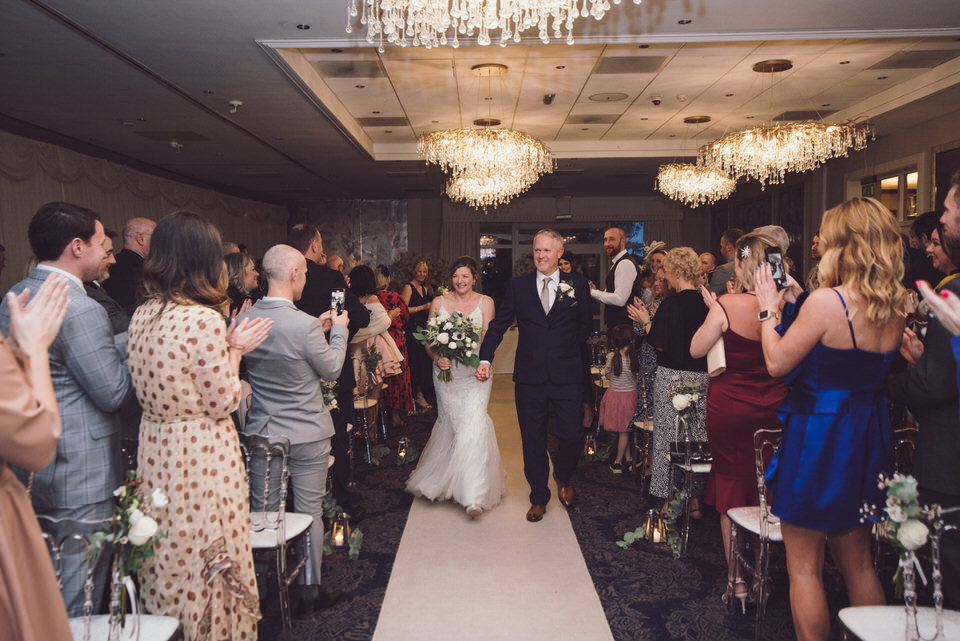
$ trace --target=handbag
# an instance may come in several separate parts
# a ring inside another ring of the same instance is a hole
[[[691,439],[690,431],[685,414],[678,413],[675,419],[675,439],[670,442],[668,455],[671,463],[682,465],[712,462],[708,441],[695,441]]]
[[[707,372],[709,377],[715,377],[725,372],[726,366],[725,349],[722,335],[716,342],[711,346],[706,356],[707,362]]]

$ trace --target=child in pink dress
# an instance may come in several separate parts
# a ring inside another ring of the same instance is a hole
[[[616,474],[621,474],[624,470],[633,471],[633,452],[629,447],[633,416],[636,410],[638,373],[640,369],[640,364],[633,339],[633,331],[631,325],[623,324],[612,328],[609,333],[608,343],[610,348],[603,374],[610,381],[610,385],[602,398],[599,413],[599,423],[606,431],[618,433],[616,458],[609,468]]]

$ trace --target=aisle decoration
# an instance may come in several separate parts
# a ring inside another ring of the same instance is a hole
[[[690,498],[689,490],[683,489],[676,492],[669,502],[666,514],[664,519],[666,531],[666,538],[672,554],[675,559],[680,558],[683,548],[683,539],[681,529],[678,524],[683,515],[685,505]]]
[[[480,363],[479,357],[474,350],[479,344],[481,327],[459,312],[455,312],[444,319],[437,315],[429,319],[426,328],[420,327],[414,334],[415,339],[425,344],[433,351],[441,356],[474,368],[478,367]],[[442,382],[449,382],[453,380],[452,370],[440,370],[437,379]]]
[[[144,561],[154,556],[155,548],[160,539],[166,536],[152,516],[153,510],[166,507],[170,501],[161,490],[155,489],[147,500],[143,495],[135,471],[129,470],[123,484],[114,491],[117,502],[110,523],[110,531],[95,532],[90,538],[90,557],[95,557],[106,551],[113,554],[112,574],[113,578],[110,608],[110,629],[115,630],[116,625],[124,626],[127,611],[137,612],[136,586],[132,577],[140,568]]]
[[[337,381],[331,381],[321,380],[323,403],[329,411],[334,411],[338,409],[337,392]]]
[[[398,441],[396,462],[398,466],[412,463],[418,460],[420,453],[413,445],[410,439],[402,436]]]
[[[324,496],[323,503],[324,518],[331,524],[330,529],[325,531],[323,543],[323,556],[329,556],[333,554],[335,548],[341,548],[346,546],[348,550],[347,555],[348,559],[355,561],[359,558],[359,554],[362,547],[363,534],[360,528],[350,528],[349,519],[342,509],[338,504],[332,494],[328,493]]]

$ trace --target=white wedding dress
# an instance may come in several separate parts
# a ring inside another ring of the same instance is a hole
[[[487,409],[493,380],[481,382],[475,378],[475,369],[455,362],[452,367],[453,381],[445,383],[435,380],[438,417],[417,468],[406,482],[406,489],[415,495],[434,500],[452,499],[462,506],[479,506],[485,510],[490,509],[499,502],[505,491],[505,473],[502,465],[493,424]],[[478,325],[482,325],[481,302],[468,317]],[[438,312],[441,317],[449,316],[442,303]],[[434,378],[440,369],[434,366]]]

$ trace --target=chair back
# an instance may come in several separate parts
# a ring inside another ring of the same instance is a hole
[[[767,493],[765,482],[765,470],[779,447],[784,432],[781,428],[776,429],[761,429],[756,431],[753,437],[755,458],[755,465],[761,513],[760,525],[761,537],[765,539],[769,538],[769,529],[773,518],[769,511],[769,504],[770,498]]]
[[[285,541],[285,513],[289,481],[289,470],[288,463],[290,447],[289,438],[276,436],[270,437],[258,434],[242,435],[242,447],[246,464],[251,503],[251,527],[253,531],[276,530],[278,542]]]
[[[69,518],[56,518],[44,515],[37,515],[43,538],[50,553],[58,584],[62,588],[62,561],[65,553],[82,553],[84,560],[84,601],[83,605],[84,633],[83,640],[90,639],[90,621],[93,614],[94,570],[99,553],[92,554],[91,539],[95,532],[110,532],[110,520],[85,520]]]

